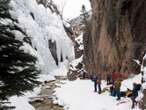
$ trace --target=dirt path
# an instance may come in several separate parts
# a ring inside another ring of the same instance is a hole
[[[66,80],[67,79],[66,77],[58,76],[57,75],[56,80],[48,81],[45,82],[42,86],[42,88],[40,94],[36,97],[32,97],[30,103],[34,106],[35,110],[65,110],[62,108],[64,107],[57,104],[54,104],[53,102],[53,98],[55,98],[57,97],[53,95],[54,91],[54,90],[57,86],[56,84],[62,83],[61,82],[62,80]]]

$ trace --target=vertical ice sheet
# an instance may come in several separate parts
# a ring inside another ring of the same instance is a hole
[[[11,0],[10,5],[13,8],[10,11],[11,16],[18,21],[18,24],[17,24],[31,39],[33,49],[36,49],[40,67],[41,67],[43,73],[49,73],[53,70],[58,68],[53,58],[49,49],[49,40],[56,41],[57,53],[57,57],[59,62],[61,58],[61,53],[63,57],[63,60],[67,59],[70,60],[74,59],[74,53],[73,44],[71,40],[69,39],[64,30],[62,22],[59,16],[54,13],[51,13],[50,9],[49,8],[45,8],[44,6],[40,4],[39,6],[36,1],[37,0]],[[15,35],[19,35],[21,34],[17,34]]]

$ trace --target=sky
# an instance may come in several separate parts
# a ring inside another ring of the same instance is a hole
[[[83,4],[84,6],[85,4],[86,10],[90,10],[91,8],[89,0],[53,0],[57,5],[60,10],[63,10],[63,18],[66,20],[74,18],[79,16],[81,12],[81,8]]]

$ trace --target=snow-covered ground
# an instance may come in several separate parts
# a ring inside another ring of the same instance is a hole
[[[132,102],[130,98],[123,98],[123,96],[119,102],[118,100],[117,102],[116,97],[110,96],[109,92],[107,91],[101,94],[95,93],[94,90],[94,86],[92,81],[90,80],[82,80],[78,79],[74,81],[69,81],[67,80],[62,82],[64,82],[63,84],[59,84],[59,87],[54,90],[57,92],[53,93],[58,97],[54,99],[54,103],[57,103],[64,106],[65,110],[131,110]],[[141,82],[142,77],[143,77],[145,81],[146,81],[146,67],[143,67],[141,64],[142,68],[142,69],[140,70],[144,72],[144,76],[140,73],[141,74],[131,76],[131,77],[122,81],[121,90],[122,91],[126,91],[127,89],[127,88],[132,90],[133,88],[133,83],[135,83],[140,84]],[[142,89],[146,89],[146,82],[141,85],[143,86],[142,87],[141,89],[138,93],[138,98],[137,96],[136,101],[140,101],[143,97]],[[102,89],[108,87],[105,82],[106,81],[102,81]],[[81,60],[78,59],[76,60],[75,60],[73,64],[75,65],[76,64]],[[140,110],[140,109],[137,105],[133,110]],[[122,102],[121,103],[121,104],[118,103]],[[123,102],[125,103],[122,103]]]
[[[55,91],[56,91],[54,95],[56,95],[57,99],[54,99],[54,103],[57,103],[64,106],[65,110],[131,110],[131,107],[131,105],[132,103],[130,98],[122,98],[120,102],[124,101],[127,103],[123,103],[118,105],[119,101],[116,100],[116,97],[114,97],[110,96],[109,92],[107,90],[105,93],[99,94],[94,92],[94,86],[92,81],[90,80],[82,80],[78,79],[74,81],[67,81],[69,80],[63,81],[61,82],[64,82],[58,85],[62,87],[60,87],[55,89]],[[12,105],[16,106],[16,109],[14,110],[35,110],[28,102],[30,97],[32,97],[37,96],[41,89],[41,87],[37,87],[39,88],[35,88],[33,92],[28,92],[23,95],[25,96],[19,96],[21,97],[14,96],[10,98],[11,104]],[[121,91],[125,91],[127,88],[131,89],[133,88],[132,83],[134,82],[139,83],[141,79],[141,75],[140,74],[132,78],[125,80],[122,82]],[[55,71],[54,72],[53,74],[60,75],[66,75],[67,70],[66,69],[63,65],[61,67]],[[41,82],[42,81],[47,80],[51,77],[50,76],[44,75],[40,77]],[[108,87],[104,81],[102,81],[102,89]],[[139,93],[139,98],[138,96],[137,100],[141,99],[143,95]],[[133,110],[141,110],[137,107],[134,109],[132,109]]]
[[[57,97],[57,101],[56,98],[54,102],[64,106],[65,110],[131,110],[131,105],[132,103],[130,99],[128,98],[122,98],[121,101],[125,101],[127,103],[123,103],[118,105],[119,101],[116,100],[116,97],[113,97],[109,95],[109,92],[107,92],[100,94],[93,92],[93,82],[90,80],[82,80],[78,79],[74,81],[64,81],[65,84],[61,85],[61,88],[56,88],[56,92],[55,94]],[[132,110],[141,110],[137,107],[134,107],[136,108]],[[102,86],[103,88],[106,87],[105,82]]]
[[[35,110],[35,108],[31,105],[29,103],[29,99],[30,97],[34,97],[38,95],[40,93],[41,87],[37,87],[32,91],[30,91],[26,93],[23,94],[25,95],[18,97],[19,96],[14,96],[9,99],[9,100],[11,103],[7,105],[14,106],[15,106],[15,109],[13,110]]]
[[[14,96],[9,99],[9,101],[12,103],[7,105],[11,105],[17,107],[13,110],[35,110],[35,108],[31,105],[29,104],[30,98],[31,97],[39,96],[37,95],[39,94],[41,90],[41,85],[40,87],[36,87],[33,91],[30,91],[26,93],[25,92],[23,96],[19,96],[18,98],[18,96]],[[61,63],[60,64],[57,70],[56,68],[53,72],[52,70],[52,73],[47,75],[48,74],[41,74],[39,78],[39,81],[43,82],[45,81],[54,80],[56,79],[52,76],[66,76],[68,71],[68,67],[67,69],[68,64],[68,60],[65,61]]]

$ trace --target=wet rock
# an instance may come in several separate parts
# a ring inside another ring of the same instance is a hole
[[[53,90],[57,87],[60,87],[56,85],[62,82],[59,81],[62,80],[66,77],[60,77],[62,76],[56,78],[59,78],[56,80],[49,81],[45,81],[43,85],[42,86],[41,91],[39,95],[35,97],[30,97],[31,101],[29,102],[35,109],[36,110],[64,110],[63,107],[64,106],[59,105],[55,103],[54,104],[53,97],[55,100],[56,96],[54,94],[55,91]]]

